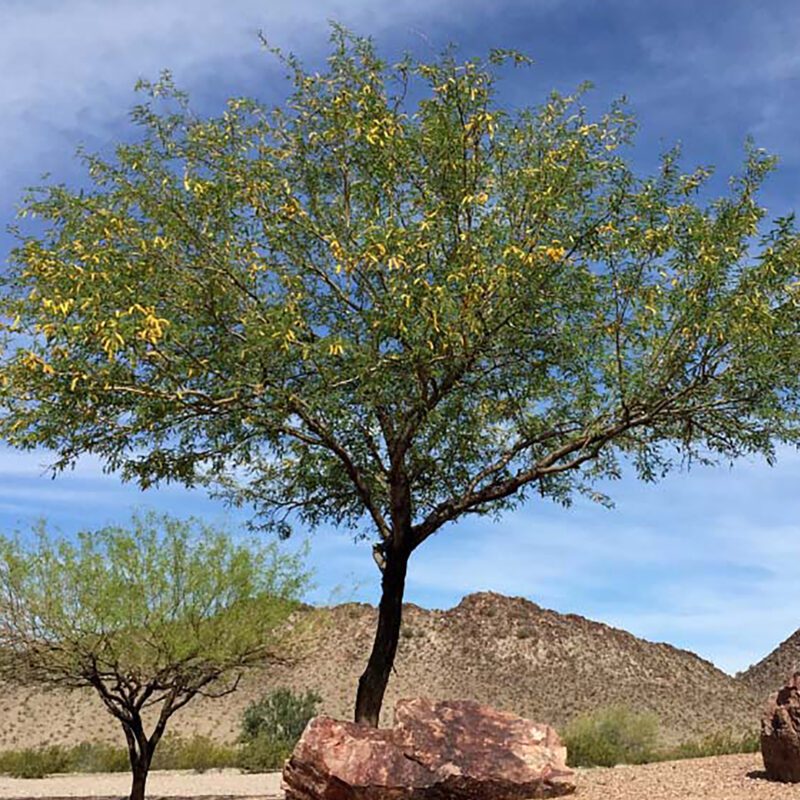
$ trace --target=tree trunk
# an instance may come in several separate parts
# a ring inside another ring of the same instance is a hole
[[[382,579],[382,592],[379,608],[378,624],[371,654],[366,668],[359,681],[354,721],[374,727],[378,726],[379,716],[386,688],[394,662],[399,638],[402,615],[402,604],[409,553],[402,550],[388,548]]]
[[[141,759],[132,769],[133,778],[132,781],[132,786],[130,794],[130,800],[145,800],[145,789],[149,766],[143,763],[144,759]]]
[[[130,719],[123,721],[123,728],[126,738],[132,777],[130,800],[144,800],[146,783],[154,748],[148,740],[145,733],[141,718],[137,710],[130,709]]]

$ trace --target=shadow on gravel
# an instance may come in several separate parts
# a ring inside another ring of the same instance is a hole
[[[770,779],[767,774],[764,770],[754,770],[746,773],[746,777],[755,780],[778,784],[782,783],[782,782],[775,780]]]

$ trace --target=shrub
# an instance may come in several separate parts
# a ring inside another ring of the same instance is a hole
[[[274,739],[261,735],[249,742],[242,744],[238,756],[238,766],[246,772],[259,773],[280,769],[291,754],[295,744],[282,740]]]
[[[205,736],[197,735],[187,738],[172,735],[164,738],[154,756],[151,769],[163,769],[192,770],[197,772],[234,766],[238,766],[239,754],[235,747],[218,743]]]
[[[0,753],[0,772],[15,778],[41,778],[53,773],[70,771],[69,749],[60,746],[55,745],[45,747],[25,749]]]
[[[760,736],[758,732],[752,732],[741,735],[737,735],[729,732],[716,732],[697,739],[685,742],[672,749],[664,751],[661,755],[662,760],[672,760],[694,758],[743,753],[754,753],[760,750]]]
[[[599,709],[574,719],[565,728],[563,738],[568,750],[568,765],[573,766],[611,766],[621,763],[640,764],[653,759],[658,732],[658,719],[655,714],[647,712],[637,712],[625,706],[617,705]]]
[[[0,752],[0,773],[22,778],[39,778],[57,772],[95,773],[102,772],[127,772],[130,768],[129,755],[126,748],[97,742],[85,742],[71,748],[55,746]],[[217,743],[205,736],[194,736],[190,738],[168,736],[163,739],[153,759],[152,769],[189,769],[201,772],[210,769],[238,766],[242,753],[239,748]]]
[[[280,688],[266,695],[259,701],[250,704],[245,711],[243,718],[241,741],[247,742],[263,736],[296,743],[310,719],[314,716],[322,699],[317,693],[309,691],[302,695],[294,694],[290,689]]]
[[[266,695],[260,700],[249,705],[245,711],[242,722],[242,732],[239,740],[242,745],[239,760],[240,768],[254,772],[278,769],[289,756],[308,722],[317,712],[317,708],[322,699],[316,692],[308,691],[301,695],[283,687]]]
[[[126,748],[98,742],[84,742],[71,749],[69,755],[70,771],[88,773],[113,772],[127,772],[130,768],[129,755]]]

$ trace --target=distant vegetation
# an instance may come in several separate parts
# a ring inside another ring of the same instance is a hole
[[[317,693],[309,691],[302,695],[297,695],[286,689],[279,689],[249,705],[244,714],[240,739],[241,748],[239,766],[248,771],[259,772],[280,767],[290,755],[308,722],[316,713],[322,699]]]
[[[127,748],[96,742],[84,742],[77,746],[69,747],[58,745],[0,752],[0,773],[17,778],[41,778],[51,774],[69,772],[87,773],[126,772],[130,770]],[[193,769],[199,771],[210,769],[238,766],[239,749],[220,744],[202,736],[184,738],[166,736],[154,756],[150,769]]]
[[[649,712],[638,712],[621,705],[614,705],[575,718],[564,730],[564,740],[568,750],[568,758],[571,766],[612,766],[618,763],[639,764],[649,760],[656,747],[658,732],[658,716]]]
[[[297,694],[283,688],[272,692],[249,705],[245,711],[238,745],[225,745],[199,735],[186,738],[166,735],[154,755],[150,769],[174,769],[202,771],[221,768],[237,767],[249,772],[263,772],[280,769],[289,756],[307,723],[316,714],[321,697],[313,692]],[[130,767],[127,747],[85,742],[71,748],[58,745],[0,752],[0,773],[19,778],[40,778],[50,774],[72,772],[91,773],[128,771]]]
[[[296,694],[287,689],[279,689],[248,705],[243,716],[240,736],[237,745],[220,744],[204,736],[182,737],[166,735],[154,757],[152,769],[204,770],[233,767],[250,772],[265,772],[280,769],[291,753],[306,724],[317,712],[321,698],[315,693]],[[755,752],[759,749],[759,734],[716,733],[669,747],[658,746],[659,725],[657,716],[650,712],[639,712],[622,705],[614,705],[578,717],[565,728],[562,737],[568,748],[568,764],[573,767],[609,766]],[[52,746],[0,752],[0,773],[19,778],[38,778],[61,772],[123,772],[129,769],[127,749],[100,743],[83,743],[74,747]]]
[[[673,747],[659,746],[659,723],[657,715],[650,712],[638,712],[624,705],[615,705],[602,708],[576,718],[565,727],[562,738],[568,749],[568,764],[573,767],[612,766],[619,764],[635,764],[740,753],[757,752],[759,748],[759,736],[755,732],[737,736],[730,732],[711,734],[697,739],[689,740]]]
[[[712,734],[680,744],[666,755],[662,760],[693,758],[740,753],[754,753],[760,750],[760,734],[756,731],[736,736],[732,732]]]

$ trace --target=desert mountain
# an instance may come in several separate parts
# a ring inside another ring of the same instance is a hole
[[[737,675],[737,679],[749,687],[756,696],[762,700],[784,685],[789,675],[800,669],[800,628],[790,636],[768,655],[760,661],[743,672]]]
[[[720,729],[742,732],[757,727],[759,699],[747,686],[688,651],[645,641],[626,632],[576,615],[564,615],[541,608],[528,600],[487,593],[467,595],[458,606],[445,611],[427,610],[411,605],[406,607],[395,675],[390,680],[383,720],[388,721],[396,698],[423,694],[435,698],[472,698],[560,727],[576,714],[620,702],[640,710],[652,710],[659,715],[665,741],[683,740]],[[251,674],[238,692],[220,700],[198,699],[176,715],[171,728],[181,734],[202,733],[227,742],[236,739],[242,712],[248,703],[270,688],[285,685],[297,690],[314,689],[324,697],[324,712],[349,719],[356,686],[374,634],[376,611],[370,605],[350,603],[322,610],[314,648],[299,664]],[[83,740],[121,741],[120,730],[91,693],[49,694],[0,688],[0,749],[48,743],[73,743]]]

